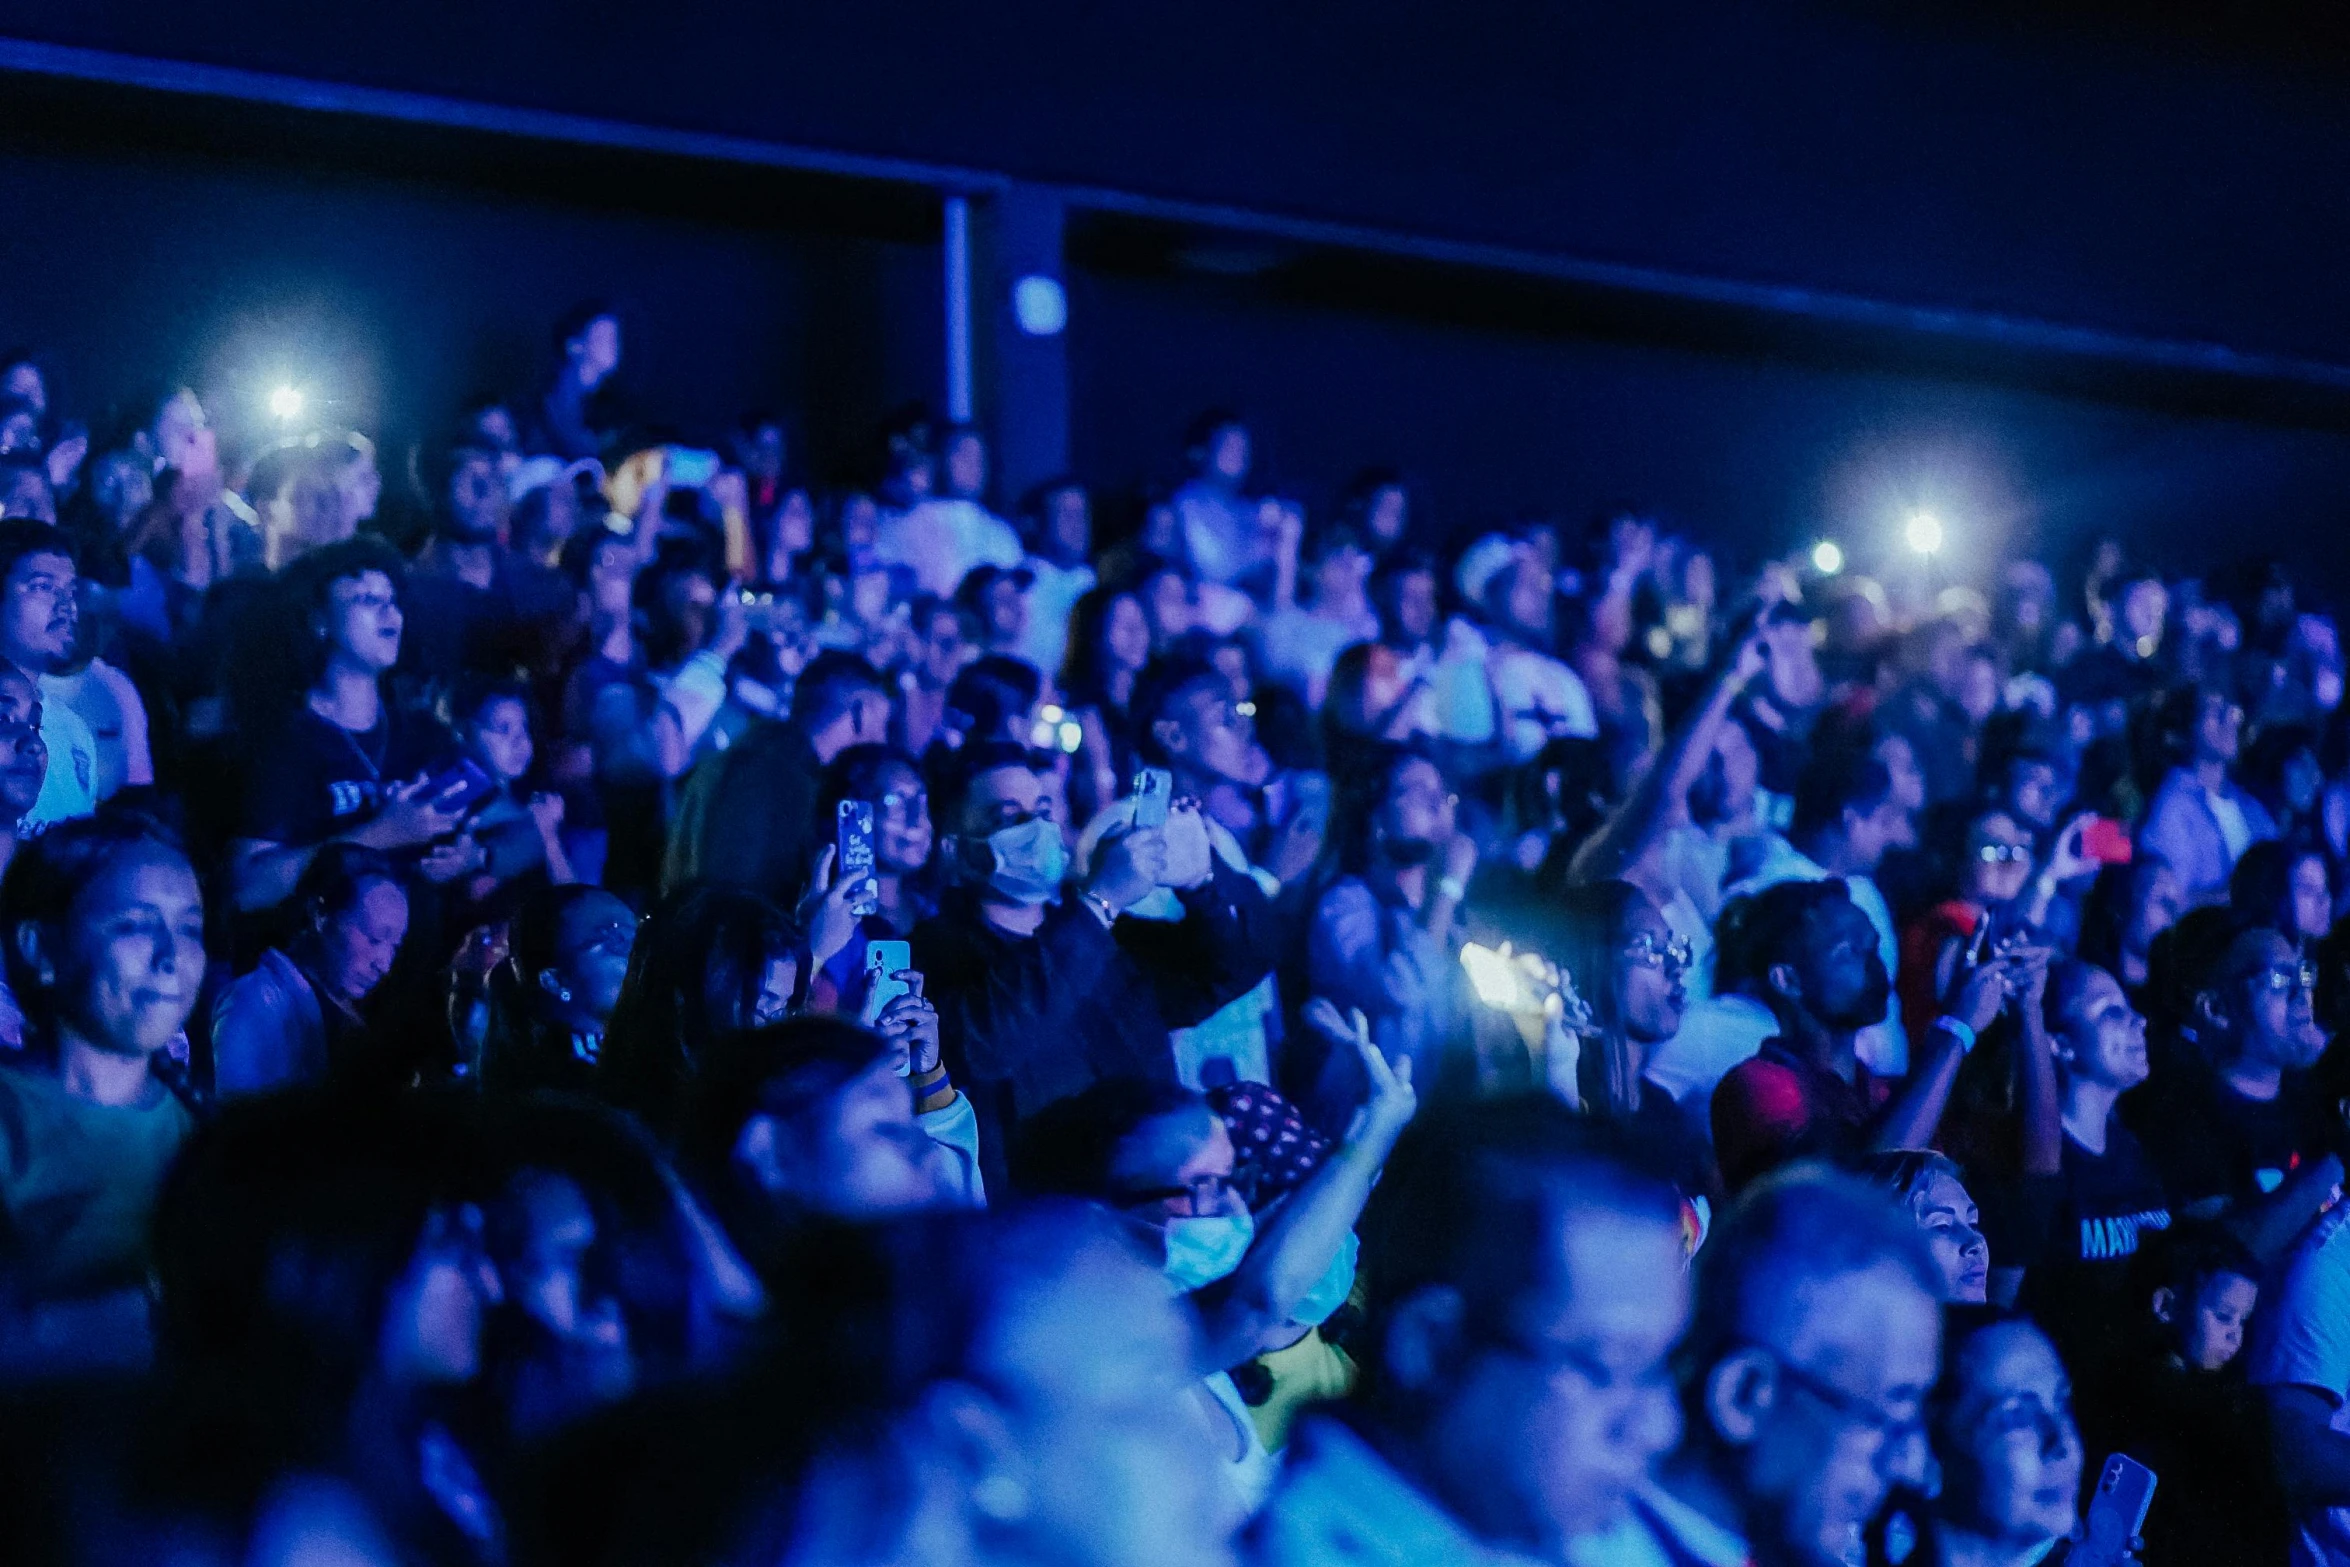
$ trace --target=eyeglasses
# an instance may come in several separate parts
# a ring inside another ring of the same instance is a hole
[[[1984,864],[1999,864],[2027,862],[2032,858],[2032,850],[2027,846],[1992,843],[1986,843],[1975,849],[1975,857]]]
[[[1670,1394],[1673,1385],[1669,1367],[1660,1359],[1636,1369],[1623,1369],[1610,1365],[1584,1345],[1563,1343],[1511,1333],[1486,1335],[1496,1347],[1535,1363],[1550,1375],[1570,1373],[1597,1394]]]
[[[1670,975],[1685,973],[1693,964],[1694,950],[1688,938],[1675,938],[1661,944],[1653,934],[1642,932],[1625,943],[1625,955],[1642,966],[1659,969]]]
[[[1111,1199],[1112,1206],[1122,1209],[1133,1209],[1156,1203],[1183,1202],[1192,1216],[1212,1215],[1223,1211],[1227,1195],[1236,1191],[1233,1178],[1227,1175],[1211,1173],[1192,1177],[1188,1181],[1157,1188],[1143,1188],[1117,1194]]]
[[[2312,962],[2272,964],[2259,971],[2257,977],[2262,988],[2273,994],[2286,994],[2297,988],[2305,993],[2314,993],[2318,983],[2318,969]]]
[[[1798,1366],[1772,1347],[1750,1341],[1743,1346],[1770,1357],[1785,1380],[1848,1424],[1875,1434],[1884,1452],[1895,1452],[1914,1442],[1923,1443],[1928,1432],[1922,1407],[1905,1415],[1897,1413],[1872,1400],[1842,1388]]]

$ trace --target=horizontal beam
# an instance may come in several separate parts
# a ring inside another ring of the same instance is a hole
[[[1730,279],[1088,186],[1048,186],[1070,206],[1275,240],[1501,273],[1774,318],[1894,333],[1922,340],[1985,347],[2030,359],[2068,361],[2274,387],[2350,392],[2350,365],[2233,348],[2225,344],[2153,337],[2015,315],[1907,304],[1843,292]],[[587,116],[0,37],[0,71],[331,114],[931,188],[947,195],[989,197],[1015,182],[1004,173]]]

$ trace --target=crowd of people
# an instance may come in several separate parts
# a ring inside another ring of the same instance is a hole
[[[33,355],[0,368],[0,1558],[58,1563],[1211,1567],[1466,1563],[1671,1567],[2350,1562],[2350,1044],[2350,724],[2336,621],[2279,566],[2230,560],[2168,576],[2109,540],[2065,568],[2011,558],[1978,584],[1840,574],[1678,532],[1635,507],[1445,527],[1402,474],[1374,469],[1324,496],[1267,483],[1245,418],[1204,414],[1153,491],[1057,479],[1006,505],[981,431],[908,416],[877,441],[871,483],[807,484],[782,417],[681,433],[628,407],[618,316],[586,305],[557,325],[545,384],[468,407],[446,438],[389,463],[361,432],[226,429],[183,387],[111,427],[72,420]]]

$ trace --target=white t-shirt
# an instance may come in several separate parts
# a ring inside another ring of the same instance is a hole
[[[40,793],[24,821],[25,827],[37,829],[93,814],[97,803],[98,747],[88,723],[64,700],[52,700],[48,692],[48,677],[43,677],[43,715],[40,733],[47,751],[47,768]]]
[[[874,553],[883,563],[906,566],[912,571],[922,591],[943,597],[952,596],[969,570],[984,563],[1006,568],[1018,567],[1025,556],[1017,534],[1010,525],[969,499],[930,498],[903,512],[885,516],[878,526]]]
[[[2223,790],[2206,791],[2206,800],[2224,843],[2231,865],[2242,857],[2253,841],[2253,833],[2244,811],[2232,796]]]
[[[60,703],[73,709],[91,730],[97,748],[96,797],[105,801],[127,785],[145,785],[154,782],[146,712],[135,686],[120,670],[95,658],[81,670],[71,675],[45,674],[39,679],[44,705]]]
[[[1065,567],[1039,557],[1029,557],[1025,564],[1035,579],[1029,593],[1029,625],[1020,655],[1041,671],[1057,680],[1064,663],[1071,619],[1078,599],[1096,585],[1097,577],[1092,566]]]
[[[1548,655],[1510,644],[1496,645],[1477,627],[1457,617],[1447,624],[1444,650],[1433,673],[1437,724],[1445,737],[1467,744],[1482,744],[1500,734],[1513,760],[1528,760],[1555,734],[1584,738],[1597,737],[1599,724],[1586,687],[1571,667]]]
[[[1269,679],[1297,690],[1311,706],[1320,707],[1336,660],[1345,649],[1357,643],[1377,639],[1379,629],[1375,616],[1352,622],[1311,609],[1292,607],[1267,616],[1260,624],[1258,638],[1261,670]]]

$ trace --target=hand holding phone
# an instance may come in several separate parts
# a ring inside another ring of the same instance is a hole
[[[2085,825],[2081,839],[2081,851],[2086,857],[2103,865],[2120,865],[2132,863],[2134,846],[2127,828],[2120,822],[2106,817],[2093,817]]]
[[[430,780],[425,788],[424,797],[436,809],[454,816],[464,816],[496,789],[496,782],[470,758],[461,758],[456,763]]]
[[[1171,772],[1165,769],[1145,767],[1137,772],[1133,781],[1134,825],[1137,829],[1164,827],[1167,823],[1173,783]]]
[[[2085,1514],[2083,1535],[2066,1557],[2068,1567],[2120,1567],[2134,1560],[2132,1549],[2143,1527],[2158,1480],[2153,1471],[2124,1454],[2110,1455],[2099,1477],[2097,1490]]]
[[[868,943],[865,959],[866,998],[859,1019],[866,1027],[874,1027],[889,1004],[902,996],[912,993],[919,976],[911,969],[910,944],[900,940],[877,940]],[[900,1075],[907,1075],[911,1056],[899,1067]]]

